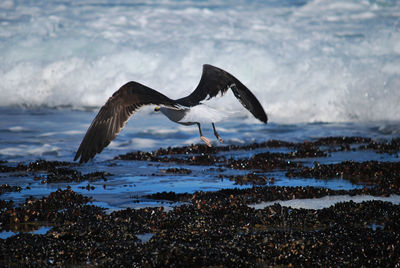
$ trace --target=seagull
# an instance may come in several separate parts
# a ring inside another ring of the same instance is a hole
[[[80,158],[79,163],[87,162],[109,145],[110,142],[115,139],[117,135],[125,125],[130,117],[141,107],[147,105],[157,105],[154,111],[159,111],[172,121],[184,125],[197,125],[199,130],[201,140],[211,147],[211,141],[203,136],[200,123],[206,122],[211,123],[216,137],[220,143],[224,142],[216,130],[214,122],[217,121],[213,118],[218,117],[218,111],[214,110],[210,107],[206,106],[203,102],[217,96],[219,93],[222,97],[230,88],[241,104],[257,118],[262,122],[266,124],[268,120],[267,115],[260,103],[250,90],[231,74],[221,69],[205,63],[199,84],[191,94],[185,97],[174,100],[157,91],[135,81],[128,82],[116,91],[101,108],[89,127],[74,157],[74,162]]]

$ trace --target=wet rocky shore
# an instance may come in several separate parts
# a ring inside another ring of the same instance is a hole
[[[261,208],[256,208],[250,205],[270,201],[301,199],[343,195],[355,196],[368,195],[383,197],[400,194],[400,163],[397,159],[400,151],[400,139],[378,141],[361,137],[328,137],[320,139],[298,143],[275,140],[240,146],[228,146],[208,147],[200,145],[161,149],[151,152],[135,152],[116,157],[109,165],[119,161],[142,161],[151,165],[158,163],[172,163],[173,167],[160,169],[160,173],[179,176],[192,173],[191,167],[201,166],[214,168],[220,180],[232,180],[235,184],[250,186],[246,188],[223,189],[216,191],[197,191],[193,193],[160,192],[142,196],[141,200],[160,200],[160,206],[144,208],[109,210],[93,204],[93,198],[77,193],[69,187],[55,191],[44,197],[29,197],[22,204],[1,198],[4,193],[21,191],[21,186],[0,184],[0,232],[13,232],[10,236],[0,240],[0,266],[11,267],[43,267],[52,266],[85,267],[99,266],[108,267],[258,267],[281,266],[307,267],[312,266],[394,267],[400,265],[400,204],[375,200],[358,203],[352,201],[339,203],[323,209],[310,209],[286,207],[277,203]],[[105,182],[114,178],[108,170],[98,170],[84,174],[78,170],[79,165],[75,163],[38,160],[28,163],[0,163],[0,175],[18,178],[28,176],[44,185],[58,183],[87,182],[87,191],[91,190],[90,182]],[[328,187],[294,186],[276,186],[274,174],[277,170],[289,179],[297,178],[330,180],[340,178],[358,186],[351,189],[332,189]],[[348,159],[340,161],[320,161],[336,153],[345,153],[361,155],[365,152],[376,154],[378,159]],[[225,175],[224,170],[239,171],[232,175]],[[311,163],[305,159],[314,159]]]

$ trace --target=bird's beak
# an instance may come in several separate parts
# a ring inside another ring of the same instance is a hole
[[[154,109],[155,112],[158,112],[160,110],[160,106],[156,106]]]

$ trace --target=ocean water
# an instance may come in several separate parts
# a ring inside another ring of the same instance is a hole
[[[209,63],[220,67],[232,73],[250,88],[260,100],[270,116],[271,121],[282,123],[315,122],[330,122],[399,120],[400,110],[400,2],[392,0],[342,0],[324,1],[320,0],[222,1],[217,0],[191,1],[113,1],[109,0],[53,1],[31,1],[5,0],[0,3],[0,106],[49,107],[100,107],[112,93],[127,81],[134,80],[145,84],[174,98],[182,97],[195,88],[201,75],[202,64]],[[240,106],[235,99],[221,100],[221,109],[237,110]]]
[[[113,92],[128,81],[134,80],[160,91],[173,99],[188,95],[196,86],[200,78],[203,64],[209,63],[229,71],[246,85],[258,98],[270,117],[267,126],[254,119],[230,93],[217,101],[217,109],[232,112],[234,116],[216,125],[226,144],[242,144],[277,139],[297,142],[325,136],[363,136],[378,139],[388,139],[400,136],[400,2],[392,0],[336,0],[206,1],[127,1],[93,0],[71,1],[62,0],[44,1],[2,0],[0,7],[0,160],[29,162],[38,159],[71,161],[87,129],[98,110]],[[154,150],[162,147],[187,145],[200,142],[197,127],[176,125],[148,107],[136,113],[114,142],[91,162],[81,167],[83,172],[106,168],[106,162],[119,154],[137,150]],[[167,190],[188,191],[216,189],[235,186],[228,182],[219,182],[211,175],[205,179],[200,175],[182,179],[175,177],[157,177],[152,181],[154,188],[150,189],[145,176],[129,171],[133,168],[122,164],[122,168],[114,170],[115,180],[137,187],[111,188],[108,196],[101,191],[97,192],[98,201],[108,202],[122,191],[127,197],[114,207],[125,206],[131,195]],[[55,189],[61,185],[44,187],[38,184],[29,191],[7,197],[20,199],[31,194],[39,196]],[[323,182],[313,181],[313,185],[342,189],[354,187],[341,181],[325,186]],[[211,126],[203,126],[204,133],[216,145]],[[288,181],[282,178],[281,185],[305,185],[304,181]],[[2,175],[1,183],[19,184]],[[356,155],[355,159],[368,160],[370,156]],[[76,184],[72,189],[83,192],[80,184]],[[347,155],[334,160],[348,159]]]

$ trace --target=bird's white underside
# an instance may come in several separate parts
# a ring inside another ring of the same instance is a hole
[[[229,117],[230,113],[227,112],[223,110],[218,110],[208,105],[204,104],[200,104],[191,108],[179,122],[180,123],[192,122],[205,123],[218,122],[223,120]]]
[[[205,123],[218,122],[230,117],[231,113],[223,110],[218,110],[208,105],[204,104],[200,104],[189,109],[185,111],[174,110],[166,107],[160,107],[160,111],[172,121],[183,124],[190,123],[201,123],[199,124]],[[182,117],[182,113],[185,115]]]

